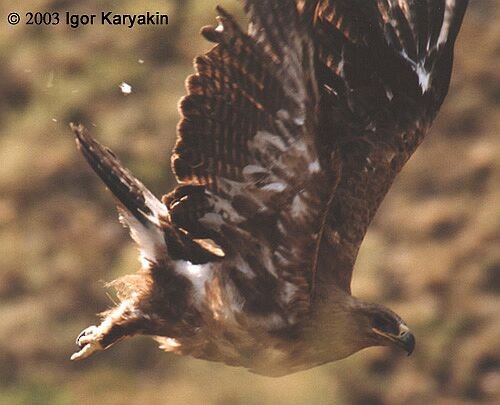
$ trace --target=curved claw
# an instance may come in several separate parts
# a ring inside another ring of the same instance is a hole
[[[103,347],[99,341],[99,337],[98,328],[95,326],[90,326],[80,333],[76,340],[76,344],[79,346],[80,350],[71,355],[71,360],[80,360],[84,359],[88,357],[95,352],[103,350]]]

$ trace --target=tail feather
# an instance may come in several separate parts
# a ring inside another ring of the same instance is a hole
[[[152,223],[159,226],[161,219],[168,217],[168,208],[163,204],[137,179],[124,167],[113,152],[109,149],[100,144],[90,136],[83,126],[70,125],[76,137],[77,146],[89,164],[127,211],[131,213],[142,225],[147,226]]]
[[[170,212],[166,205],[160,201],[137,179],[124,167],[111,150],[105,147],[92,138],[82,126],[77,126],[72,124],[71,127],[76,137],[77,146],[89,164],[119,201],[119,210],[121,222],[129,228],[131,236],[140,247],[140,257],[144,267],[148,267],[152,263],[169,258],[173,260],[188,260],[194,264],[198,264],[220,260],[221,254],[206,244],[192,239],[191,235],[171,223]]]

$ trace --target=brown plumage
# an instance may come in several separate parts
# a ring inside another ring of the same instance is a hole
[[[363,348],[376,345],[398,345],[411,354],[416,340],[399,316],[381,305],[366,303],[350,295],[350,280],[357,252],[371,220],[394,179],[424,137],[447,92],[451,72],[453,47],[468,0],[291,0],[269,1],[245,0],[244,5],[251,22],[248,33],[242,32],[232,17],[219,7],[218,28],[205,27],[201,34],[218,45],[195,61],[196,73],[187,79],[187,95],[181,100],[177,142],[171,161],[180,185],[160,202],[120,164],[114,154],[91,138],[82,127],[74,127],[78,144],[86,159],[117,198],[122,222],[127,225],[141,250],[142,268],[139,273],[114,282],[121,292],[121,304],[104,314],[101,325],[88,328],[76,339],[81,350],[71,357],[78,360],[136,333],[156,336],[165,350],[244,367],[264,375],[283,375],[343,358]]]

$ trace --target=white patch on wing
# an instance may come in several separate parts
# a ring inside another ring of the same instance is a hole
[[[411,66],[418,78],[418,81],[423,93],[427,92],[430,88],[432,75],[432,70],[430,71],[425,68],[425,58],[418,61],[412,60],[403,49],[400,54]],[[456,6],[456,0],[446,0],[443,21],[440,30],[436,45],[438,49],[447,43],[449,38],[451,24],[454,16]],[[400,0],[400,6],[403,10],[409,22],[412,23],[412,18],[410,18],[409,11],[406,1],[402,2]],[[427,52],[430,52],[433,45],[429,40],[426,45]],[[392,97],[388,97],[390,101]]]
[[[282,220],[278,220],[277,223],[277,227],[280,232],[283,236],[286,236],[287,234],[287,232],[282,222],[280,221]]]
[[[239,293],[234,287],[226,287],[226,290],[227,296],[229,300],[229,308],[227,308],[231,311],[226,310],[225,312],[226,316],[234,317],[234,314],[241,313],[243,309],[244,300]]]
[[[320,164],[318,159],[317,159],[308,164],[308,169],[310,173],[316,173],[320,171]]]
[[[418,77],[419,83],[423,93],[424,93],[429,89],[430,85],[430,80],[431,76],[430,72],[427,71],[423,65],[423,62],[420,62],[414,69]]]
[[[408,5],[408,1],[406,0],[398,0],[398,3],[399,7],[403,12],[408,22],[412,27],[412,30],[414,26],[413,21],[413,19],[411,18],[410,11]]]
[[[278,182],[273,182],[262,187],[261,189],[265,191],[280,192],[284,191],[287,187],[284,183]]]
[[[281,137],[266,131],[258,131],[257,133],[251,141],[249,141],[249,145],[250,149],[260,151],[267,149],[270,145],[277,148],[279,151],[283,152],[287,149],[286,145]]]
[[[162,230],[152,223],[148,228],[141,223],[132,215],[124,209],[120,209],[120,221],[129,228],[132,239],[138,244],[140,253],[139,259],[143,268],[149,268],[152,262],[156,261],[158,256],[166,255],[166,246]]]
[[[390,101],[393,99],[394,95],[392,91],[389,87],[385,87],[385,91],[387,99]]]
[[[400,53],[403,58],[408,62],[413,70],[417,76],[423,94],[424,93],[429,90],[430,85],[431,73],[425,68],[424,63],[425,65],[425,60],[418,61],[418,63],[411,59],[403,49]]]
[[[338,93],[330,86],[326,84],[324,84],[323,87],[327,92],[336,96],[338,96]]]
[[[248,263],[239,256],[238,257],[235,261],[236,268],[246,276],[250,279],[254,278],[255,277],[255,273],[254,272],[251,268]]]
[[[446,4],[445,9],[444,17],[437,43],[438,47],[446,43],[448,39],[450,25],[453,14],[453,11],[456,5],[456,0],[447,0]]]
[[[278,278],[278,275],[275,268],[272,258],[272,254],[269,248],[265,247],[262,247],[262,254],[261,259],[263,259],[266,270],[276,278]],[[280,222],[277,223],[280,224]]]
[[[209,212],[203,215],[200,219],[201,223],[215,230],[219,231],[222,225],[227,224],[237,225],[246,220],[246,219],[237,212],[232,206],[230,201],[215,195],[207,190],[207,194],[213,207],[213,212]],[[241,183],[231,181],[230,183],[225,180],[227,179],[220,179],[219,185],[231,196],[235,196],[241,193]]]
[[[269,172],[261,166],[255,165],[250,165],[252,164],[245,166],[242,171],[243,175],[248,176],[248,175],[261,174],[266,174]]]
[[[239,214],[233,207],[229,201],[209,193],[211,202],[213,203],[213,211],[220,217],[225,221],[229,222],[233,224],[238,224],[244,221],[246,219]],[[203,217],[205,217],[211,214],[207,214]],[[220,222],[220,220],[217,221]]]
[[[192,284],[194,291],[194,296],[197,301],[204,299],[206,291],[205,286],[207,281],[211,279],[213,275],[213,269],[211,263],[199,264],[194,264],[189,261],[182,260],[178,260],[173,263],[175,264],[174,268],[177,273],[187,278]]]
[[[299,126],[303,126],[305,122],[305,116],[298,116],[300,117],[295,117],[293,121],[294,121],[295,124]]]
[[[289,120],[290,119],[290,115],[288,111],[284,109],[281,109],[277,111],[276,115],[280,120],[285,121]]]
[[[344,69],[344,59],[342,58],[338,64],[337,71],[336,73],[342,78],[345,78]]]
[[[281,289],[280,296],[281,294],[281,299],[287,304],[290,302],[295,295],[298,290],[297,286],[289,282],[285,282]]]
[[[277,251],[276,250],[273,254],[274,257],[280,265],[285,266],[289,264],[291,262],[286,258],[285,258],[281,252]]]
[[[232,197],[234,197],[234,196],[242,193],[243,184],[240,182],[227,179],[227,178],[223,177],[219,178],[219,184],[220,190]],[[213,196],[213,193],[207,192],[207,194]]]
[[[205,214],[200,218],[200,222],[205,225],[209,226],[211,229],[220,230],[221,226],[225,223],[221,215],[214,213],[210,212]]]
[[[308,152],[308,154],[303,157],[306,158],[310,160],[310,154],[308,149],[305,143],[301,140],[297,142],[296,141],[293,145],[293,148],[301,153],[305,153]]]
[[[301,194],[297,194],[293,199],[292,201],[291,210],[291,214],[294,219],[298,219],[303,218],[306,213],[307,213],[308,207],[305,203],[303,198],[302,198]]]

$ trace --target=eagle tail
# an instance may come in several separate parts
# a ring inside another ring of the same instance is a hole
[[[121,222],[128,227],[132,238],[139,246],[141,254],[141,260],[146,267],[160,259],[187,260],[197,264],[220,259],[221,254],[200,241],[193,240],[193,236],[173,225],[171,221],[171,213],[167,206],[163,203],[124,167],[113,152],[108,148],[102,145],[90,136],[83,126],[77,126],[72,124],[71,127],[76,137],[77,146],[89,164],[110,190],[119,202],[118,208]]]
[[[102,145],[90,136],[83,126],[70,124],[75,136],[78,147],[89,164],[110,190],[120,203],[122,208],[126,209],[132,216],[144,226],[148,227],[153,224],[159,226],[161,218],[168,218],[168,208],[163,204],[137,179],[124,167],[113,152],[108,148]]]

